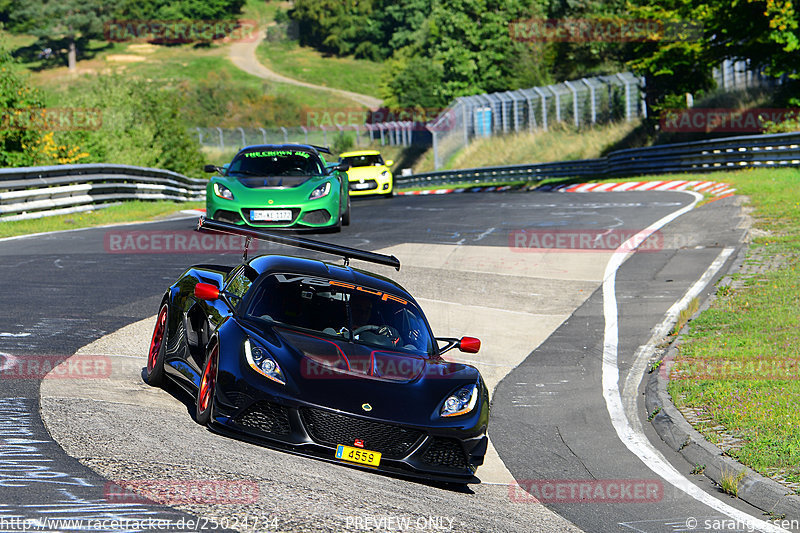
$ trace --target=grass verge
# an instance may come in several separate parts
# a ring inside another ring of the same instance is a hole
[[[578,129],[562,124],[556,124],[547,131],[517,133],[498,137],[479,138],[471,140],[469,145],[458,152],[446,163],[442,170],[532,163],[598,158],[608,149],[625,137],[638,126],[639,122],[619,122]],[[432,149],[423,155],[414,167],[414,172],[426,172],[434,170],[434,161]]]
[[[128,222],[147,221],[185,209],[195,209],[204,207],[203,202],[188,202],[184,203],[161,201],[154,202],[136,201],[131,201],[101,209],[95,211],[39,218],[40,219],[12,221],[0,221],[0,238],[45,232],[66,230]]]
[[[743,270],[748,273],[737,275],[736,284],[724,285],[710,307],[689,324],[689,331],[681,341],[668,388],[674,403],[680,410],[692,412],[698,421],[695,426],[706,438],[718,445],[729,455],[755,470],[790,484],[800,482],[800,412],[796,409],[800,398],[800,337],[797,333],[800,307],[800,199],[797,194],[800,170],[782,169],[713,174],[715,180],[731,183],[739,193],[749,196],[754,212],[753,241]]]
[[[294,79],[327,87],[345,90],[380,98],[378,88],[383,67],[382,63],[348,57],[328,56],[313,48],[299,45],[297,41],[287,40],[276,42],[263,41],[259,46],[256,53],[260,62],[272,71]],[[348,109],[359,109],[358,104],[350,102]]]

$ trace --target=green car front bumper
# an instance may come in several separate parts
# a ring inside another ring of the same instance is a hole
[[[331,190],[326,196],[313,200],[309,199],[310,192],[325,181],[312,180],[300,186],[290,188],[256,189],[245,187],[232,178],[213,177],[207,186],[206,201],[207,216],[213,219],[236,224],[262,228],[330,228],[339,226],[343,210],[347,205],[347,199],[342,197],[341,187],[336,180],[331,180]],[[232,192],[234,199],[220,198],[213,189],[216,181]]]

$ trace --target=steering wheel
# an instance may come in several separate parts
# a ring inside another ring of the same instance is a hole
[[[302,168],[298,167],[293,167],[281,172],[281,175],[291,176],[294,175],[302,175],[306,174],[306,170]]]
[[[357,328],[354,332],[354,336],[364,332],[368,332],[381,337],[385,337],[395,343],[400,340],[400,334],[394,327],[386,325],[381,326],[375,325],[367,325]]]

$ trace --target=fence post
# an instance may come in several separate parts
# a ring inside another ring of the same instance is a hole
[[[547,87],[555,97],[556,121],[558,124],[562,121],[561,117],[560,100],[560,95],[555,89],[553,85]]]
[[[262,138],[263,144],[267,144],[266,134],[266,130],[264,128],[260,127],[258,129],[260,130],[262,134]]]
[[[459,102],[462,112],[462,121],[463,131],[464,145],[467,146],[469,145],[469,127],[467,107],[469,107],[464,103]],[[471,116],[473,107],[471,106],[468,108],[470,109],[469,114]],[[451,111],[455,113],[455,110]]]
[[[631,119],[631,105],[630,107],[631,99],[630,83],[623,77],[621,73],[617,73],[616,75],[619,80],[624,84],[625,94],[625,118],[628,123]]]
[[[528,112],[527,116],[529,133],[533,133],[534,127],[536,123],[535,116],[533,108],[533,101],[530,97],[527,92],[523,92],[524,96],[526,100]]]
[[[239,130],[240,134],[241,134],[242,146],[243,147],[247,145],[245,133],[243,128],[242,127],[238,127],[237,130]]]
[[[282,130],[284,138],[284,143],[288,143],[288,133],[286,128],[284,127],[279,128]]]
[[[546,131],[548,130],[547,111],[546,96],[544,92],[538,87],[533,87],[534,91],[540,96],[542,102],[543,126],[543,130]]]
[[[579,122],[578,99],[577,91],[569,81],[564,81],[565,85],[569,88],[572,93],[573,97],[573,108],[574,124],[577,129],[580,125]]]
[[[441,165],[438,147],[438,143],[437,132],[433,129],[428,126],[425,127],[430,131],[432,135],[432,139],[434,158],[434,169],[438,171]]]
[[[360,147],[360,131],[359,126],[358,124],[354,124],[355,136],[355,143],[357,147]]]
[[[643,75],[640,79],[641,86],[640,84],[641,91],[640,92],[641,99],[642,117],[646,119],[648,116],[647,104],[646,99],[646,80]]]
[[[221,128],[219,127],[214,128],[218,131],[219,139],[220,149],[224,149],[224,143],[223,132]]]
[[[203,136],[202,131],[200,127],[199,127],[194,128],[197,130],[199,139],[199,143],[202,147],[203,141]]]
[[[595,88],[586,78],[582,78],[582,82],[589,88],[590,94],[590,113],[592,125],[596,123],[596,101]]]

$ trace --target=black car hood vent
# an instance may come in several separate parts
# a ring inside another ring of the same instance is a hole
[[[302,376],[309,379],[329,379],[355,377],[395,382],[412,382],[432,372],[443,372],[448,366],[431,363],[425,356],[405,352],[393,351],[389,349],[358,344],[292,331],[282,328],[277,328],[286,341],[303,355],[300,370]]]
[[[235,178],[246,187],[256,189],[270,189],[291,188],[298,187],[310,179],[310,176],[269,176],[263,177],[248,176]]]

